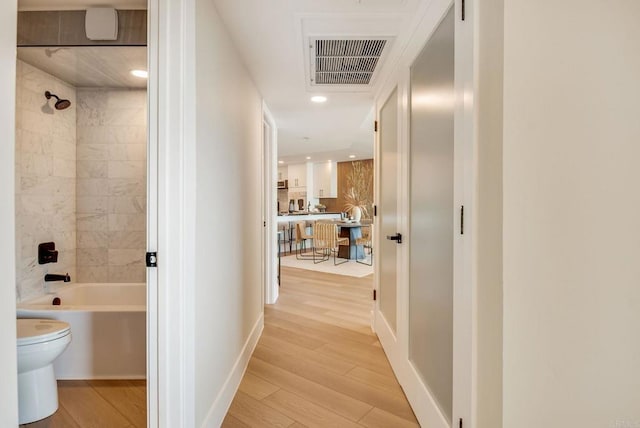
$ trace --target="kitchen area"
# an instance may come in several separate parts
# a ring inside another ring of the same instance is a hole
[[[294,224],[305,220],[307,233],[312,234],[313,224],[317,221],[339,221],[353,216],[353,207],[361,208],[363,221],[371,220],[373,199],[373,159],[366,159],[345,162],[329,161],[315,162],[311,161],[287,164],[279,163],[278,170],[277,190],[278,228],[280,244],[280,250],[283,254],[290,253],[296,249],[296,236]]]

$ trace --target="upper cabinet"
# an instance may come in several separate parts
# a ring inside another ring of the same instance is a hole
[[[288,178],[288,170],[286,166],[281,166],[279,167],[278,168],[278,181],[287,180]]]
[[[313,193],[313,197],[318,198],[337,198],[337,162],[322,162],[314,164],[314,172]]]
[[[307,169],[307,165],[304,163],[300,164],[292,164],[288,166],[288,182],[289,188],[294,187],[306,187]]]

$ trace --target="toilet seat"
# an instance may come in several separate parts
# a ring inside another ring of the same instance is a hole
[[[63,321],[44,319],[17,319],[17,347],[47,342],[59,339],[70,334],[70,325]]]

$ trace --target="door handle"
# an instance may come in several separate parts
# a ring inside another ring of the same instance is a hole
[[[394,234],[396,235],[390,235],[386,236],[386,239],[397,242],[397,244],[401,244],[402,242],[402,234],[398,233]]]

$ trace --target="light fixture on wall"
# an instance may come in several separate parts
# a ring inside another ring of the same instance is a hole
[[[148,72],[145,70],[137,69],[133,69],[135,70],[131,70],[130,72],[133,76],[141,78],[148,78]]]
[[[323,103],[327,101],[327,97],[318,95],[317,96],[313,96],[311,97],[311,101],[315,103]]]

